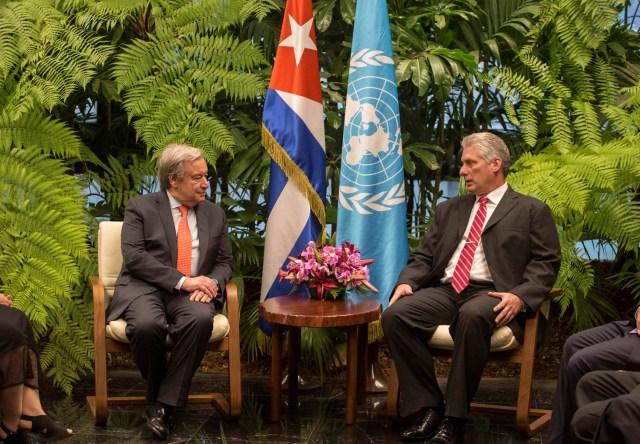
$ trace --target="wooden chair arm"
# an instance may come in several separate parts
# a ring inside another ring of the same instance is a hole
[[[94,321],[94,332],[95,348],[101,350],[105,350],[105,335],[106,317],[105,294],[105,288],[100,276],[90,276],[90,281],[92,285]]]
[[[549,317],[550,305],[551,301],[562,294],[563,290],[560,288],[552,288],[545,296],[543,302],[542,302],[538,311],[542,313],[548,320]]]
[[[239,302],[236,284],[230,282],[226,284],[225,290],[226,296],[226,301],[227,317],[231,324],[232,320],[238,325],[239,321]]]

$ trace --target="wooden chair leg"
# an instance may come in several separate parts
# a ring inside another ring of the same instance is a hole
[[[105,330],[105,321],[104,288],[98,277],[92,277],[91,280],[93,286],[94,304],[94,364],[95,386],[95,396],[88,396],[86,399],[95,421],[96,425],[102,426],[106,425],[108,414],[107,381],[107,360]]]
[[[396,368],[393,360],[390,360],[390,372],[388,380],[387,401],[387,415],[389,419],[395,422],[400,420],[399,401],[399,383]]]
[[[516,408],[516,429],[519,435],[526,437],[532,437],[541,431],[542,427],[550,421],[551,415],[551,410],[531,409],[530,405],[532,388],[534,365],[534,361],[538,324],[539,313],[536,313],[535,317],[527,320],[525,329],[526,333],[522,353],[522,361],[520,365],[520,378],[517,403]],[[537,416],[537,419],[531,422],[531,416]]]
[[[240,417],[241,411],[241,374],[240,351],[239,314],[239,303],[237,293],[237,289],[234,284],[230,283],[226,286],[227,298],[227,316],[229,320],[230,328],[228,339],[229,343],[228,347],[229,395],[229,400],[228,402],[222,394],[218,393],[212,395],[212,403],[224,418],[228,421],[236,420]]]

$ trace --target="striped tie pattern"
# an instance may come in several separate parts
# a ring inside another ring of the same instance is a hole
[[[187,218],[188,207],[183,205],[179,207],[182,216],[178,225],[177,242],[177,263],[176,268],[187,277],[190,277],[191,271],[192,240]]]
[[[456,292],[460,293],[468,286],[471,267],[477,246],[479,242],[487,212],[486,203],[488,199],[486,196],[481,198],[479,208],[474,218],[470,231],[455,268],[452,281],[452,285]]]

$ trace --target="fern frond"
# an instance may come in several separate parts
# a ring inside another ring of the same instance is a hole
[[[4,7],[0,7],[0,21],[8,26],[6,30],[17,33],[17,37],[9,39],[5,37],[4,30],[0,31],[0,40],[7,57],[0,65],[0,77],[5,78],[10,71],[18,80],[17,86],[4,101],[12,117],[17,117],[44,107],[49,110],[65,101],[72,93],[81,89],[90,81],[99,66],[103,65],[112,53],[112,48],[103,38],[88,30],[77,26],[65,13],[56,9],[55,3],[39,0],[24,0],[19,2],[8,2]]]
[[[220,102],[232,103],[250,101],[265,94],[266,83],[259,71],[268,64],[261,50],[252,40],[235,37],[229,29],[274,8],[276,4],[271,0],[228,1],[205,0],[197,4],[185,0],[174,2],[171,8],[154,4],[151,11],[154,17],[155,28],[145,41],[137,39],[125,46],[123,52],[117,59],[113,73],[123,94],[125,107],[134,121],[134,126],[150,150],[162,148],[170,141],[190,141],[204,150],[209,161],[215,161],[221,153],[232,151],[235,141],[228,127],[229,115],[218,115]],[[228,106],[227,111],[233,114],[233,106]]]
[[[84,198],[76,178],[70,174],[62,161],[53,159],[36,147],[26,144],[26,148],[11,148],[4,143],[0,148],[0,289],[12,295],[16,305],[28,315],[38,335],[53,334],[56,316],[67,317],[64,301],[69,301],[80,279],[78,262],[87,259],[87,230],[84,221]],[[90,361],[84,360],[84,366],[90,365]],[[74,366],[67,366],[75,371]]]
[[[592,202],[592,206],[585,214],[585,224],[596,239],[616,240],[617,248],[623,251],[637,251],[640,240],[640,229],[637,224],[640,219],[640,203],[631,201],[628,196],[602,193]]]
[[[582,101],[574,101],[572,104],[573,113],[575,117],[574,122],[574,126],[576,134],[579,138],[579,142],[584,144],[585,148],[589,149],[593,149],[602,143],[602,132],[600,128],[600,124],[597,113],[591,103]]]
[[[509,98],[521,97],[528,98],[539,98],[543,96],[542,88],[534,84],[528,79],[524,75],[513,72],[510,68],[500,68],[498,67],[490,69],[487,75],[492,85],[506,93]]]
[[[12,147],[27,148],[37,148],[48,154],[65,158],[79,158],[82,143],[78,137],[64,124],[38,113],[34,113],[28,116],[24,115],[16,119],[12,119],[4,112],[0,112],[0,148],[8,149]]]
[[[534,146],[538,138],[539,128],[539,113],[537,107],[537,102],[534,100],[524,100],[521,104],[519,120],[520,122],[520,127],[525,143],[530,146]]]

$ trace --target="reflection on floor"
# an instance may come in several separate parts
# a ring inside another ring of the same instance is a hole
[[[338,378],[325,379],[321,389],[301,394],[295,407],[284,405],[283,420],[277,424],[270,424],[269,378],[262,376],[243,377],[242,416],[236,423],[226,423],[212,408],[200,406],[188,407],[178,412],[178,428],[166,442],[175,443],[400,443],[399,433],[407,425],[394,425],[386,419],[386,395],[369,395],[365,404],[358,406],[356,426],[344,426],[345,389],[343,380]],[[95,426],[83,398],[94,391],[88,379],[77,387],[71,399],[66,399],[53,390],[43,394],[45,409],[62,424],[72,427],[77,434],[66,443],[123,443],[156,442],[141,416],[143,406],[111,407],[107,427]],[[465,439],[467,443],[542,443],[542,436],[526,440],[515,435],[514,418],[509,416],[474,413],[465,427]],[[478,402],[511,403],[516,400],[517,380],[484,378],[476,399]],[[144,386],[136,371],[126,370],[109,371],[111,395],[144,394]],[[194,391],[205,392],[207,387],[215,386],[214,391],[225,391],[226,380],[222,374],[197,374],[194,380]],[[538,408],[550,408],[555,381],[535,381],[534,399]]]

